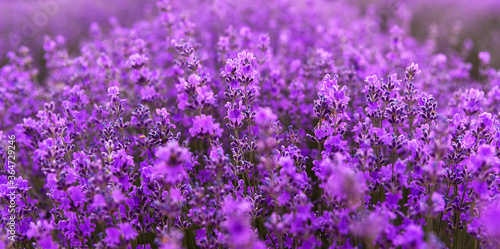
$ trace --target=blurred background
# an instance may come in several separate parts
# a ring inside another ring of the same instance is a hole
[[[100,24],[104,32],[108,26],[110,17],[116,17],[121,26],[130,26],[135,22],[148,16],[155,7],[155,0],[0,0],[0,65],[6,62],[6,52],[16,50],[21,45],[29,47],[34,55],[36,61],[42,57],[41,55],[44,35],[46,34],[51,36],[62,35],[66,38],[66,42],[71,51],[77,51],[78,44],[89,34],[89,27],[92,22]]]
[[[469,61],[476,65],[478,64],[477,54],[481,51],[486,51],[490,52],[492,65],[496,68],[500,67],[500,0],[418,0],[408,1],[386,0],[355,0],[356,4],[364,8],[374,8],[380,17],[381,25],[398,15],[406,16],[410,19],[411,27],[408,27],[411,32],[410,35],[416,37],[419,41],[423,42],[427,39],[432,38],[436,39],[436,52],[449,53],[453,50],[458,50],[463,46],[472,46]]]
[[[42,47],[44,34],[48,34],[53,37],[60,34],[64,36],[70,52],[76,53],[79,44],[89,33],[89,25],[96,21],[105,32],[109,24],[110,17],[115,17],[122,26],[130,26],[136,21],[148,18],[156,12],[155,0],[4,0],[0,0],[0,66],[6,63],[6,52],[16,50],[21,45],[29,47],[34,55],[35,62],[39,65],[43,65]],[[385,0],[345,0],[359,7],[360,15],[372,14],[376,16],[379,20],[382,30],[387,30],[387,26],[392,18],[409,18],[410,27],[403,27],[413,36],[423,43],[431,38],[435,41],[435,51],[447,54],[464,46],[471,47],[469,61],[477,65],[477,52],[482,51],[489,51],[491,55],[491,63],[495,68],[500,68],[500,0],[419,0],[407,1]],[[215,6],[237,4],[247,0],[200,0],[196,1],[188,0],[173,0],[176,4],[184,5],[189,13],[189,6],[198,2]],[[334,0],[318,0],[319,4],[323,1],[336,1]],[[193,23],[197,22],[196,18],[192,18]]]

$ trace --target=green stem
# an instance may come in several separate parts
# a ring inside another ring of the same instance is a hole
[[[437,235],[439,238],[440,232],[440,230],[442,222],[443,212],[445,211],[442,211],[440,215],[439,223],[438,228]],[[446,200],[448,199],[450,188],[451,190],[451,183],[452,182],[448,183],[448,186],[445,199]],[[456,164],[453,164],[452,174],[455,170]],[[445,208],[446,210],[446,205]]]
[[[465,195],[467,191],[468,180],[467,178],[464,186],[463,193],[459,208],[456,222],[454,234],[453,241],[453,248],[455,248],[455,244],[458,249],[458,243],[455,242],[458,240],[458,234],[459,226],[458,226],[460,222],[461,211],[460,210],[463,204],[465,197]]]

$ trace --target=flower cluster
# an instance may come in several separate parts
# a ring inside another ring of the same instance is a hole
[[[437,54],[434,47],[420,41],[409,35],[411,9],[402,3],[394,16],[381,18],[371,6],[363,10],[349,1],[242,1],[236,5],[222,1],[176,1],[160,0],[149,18],[126,28],[113,20],[107,33],[92,25],[95,34],[80,43],[78,54],[70,53],[64,37],[44,37],[44,75],[40,75],[28,47],[7,54],[8,63],[0,68],[0,162],[0,196],[2,200],[0,235],[0,248],[207,248],[259,249],[264,248],[494,248],[500,247],[500,228],[496,219],[500,213],[500,107],[500,71],[492,67],[490,54],[484,51],[473,55],[481,62],[475,66],[466,60],[472,55],[458,46]],[[9,136],[16,136],[16,178],[7,175]],[[11,241],[7,226],[12,214],[15,218],[16,233]],[[15,199],[15,213],[9,213],[10,199]]]

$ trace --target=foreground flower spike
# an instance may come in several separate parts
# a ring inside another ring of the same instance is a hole
[[[412,35],[410,15],[415,11],[405,3],[397,3],[398,11],[381,18],[378,11],[386,5],[377,2],[361,7],[351,1],[243,1],[233,4],[210,1],[180,1],[160,0],[145,20],[127,26],[110,17],[109,25],[91,24],[89,37],[81,40],[76,47],[70,38],[44,36],[42,59],[25,47],[8,53],[0,70],[0,194],[1,199],[0,248],[132,248],[274,249],[317,248],[500,248],[499,203],[500,145],[500,72],[494,68],[496,58],[492,50],[474,54],[470,42],[440,50],[432,36],[424,45]]]

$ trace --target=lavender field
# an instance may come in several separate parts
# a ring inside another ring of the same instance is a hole
[[[0,0],[0,165],[0,248],[59,249],[69,248],[171,249],[190,248],[212,249],[379,248],[426,249],[500,249],[500,35],[500,2],[495,0],[470,1],[430,0],[411,1],[371,0],[158,0],[135,1],[59,0],[26,1]]]

